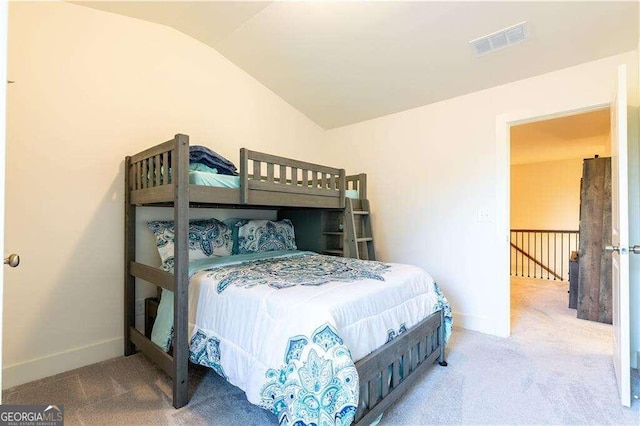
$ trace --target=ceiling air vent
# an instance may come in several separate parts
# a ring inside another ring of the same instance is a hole
[[[474,49],[475,53],[479,56],[517,44],[527,40],[528,36],[526,21],[473,40],[469,42]]]

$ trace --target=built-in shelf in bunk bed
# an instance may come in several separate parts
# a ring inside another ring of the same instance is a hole
[[[138,348],[173,378],[173,406],[180,408],[189,402],[187,382],[190,347],[188,304],[189,284],[189,207],[255,208],[294,211],[298,209],[336,211],[345,211],[348,186],[357,190],[362,197],[367,196],[365,175],[347,177],[344,170],[274,156],[244,149],[240,149],[239,188],[231,188],[208,186],[190,183],[189,162],[189,137],[178,133],[175,138],[125,159],[125,232],[124,311],[125,355],[133,355]],[[388,341],[354,362],[359,382],[355,392],[359,399],[350,412],[336,413],[335,421],[370,424],[414,382],[421,372],[436,361],[445,366],[445,334],[450,331],[450,308],[435,283],[430,282],[434,289],[431,311],[414,325],[407,327],[403,324],[389,332]],[[136,261],[136,206],[166,206],[174,209],[174,261],[172,273]],[[136,277],[173,293],[173,332],[171,353],[166,352],[135,328]],[[289,340],[287,360],[301,356],[296,347],[307,342]],[[342,342],[339,336],[330,333],[329,346]],[[326,327],[314,340],[328,337]],[[349,350],[341,352],[352,357]],[[355,205],[361,205],[362,200],[356,200]]]

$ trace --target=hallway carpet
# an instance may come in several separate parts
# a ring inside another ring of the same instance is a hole
[[[567,309],[567,283],[517,278],[512,281],[512,337],[505,339],[456,328],[448,347],[448,367],[433,366],[383,417],[381,425],[476,424],[623,424],[640,425],[640,401],[635,398],[631,409],[620,407],[611,358],[612,326],[575,319],[575,310]],[[3,404],[64,404],[66,424],[105,425],[163,424],[182,425],[210,424],[229,425],[258,425],[277,424],[275,416],[247,402],[243,393],[206,368],[195,367],[190,370],[191,403],[179,410],[172,409],[170,401],[171,380],[141,354],[126,358],[121,357],[20,386],[4,391]],[[634,395],[640,393],[638,372],[634,371]]]

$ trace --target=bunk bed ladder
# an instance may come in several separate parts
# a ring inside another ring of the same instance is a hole
[[[347,198],[345,212],[345,257],[349,257],[366,260],[375,260],[375,255],[374,242],[370,217],[370,205],[367,199],[356,200],[360,202],[360,209],[354,208],[354,202],[351,198]]]

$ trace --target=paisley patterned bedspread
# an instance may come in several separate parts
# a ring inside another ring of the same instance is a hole
[[[279,252],[261,256],[239,255],[191,265],[191,276],[189,308],[191,338],[190,345],[191,362],[211,367],[233,384],[244,390],[249,401],[275,413],[282,424],[351,424],[358,402],[358,377],[354,363],[441,308],[446,312],[446,339],[451,334],[451,315],[448,302],[430,276],[418,267],[324,256],[308,252]]]

